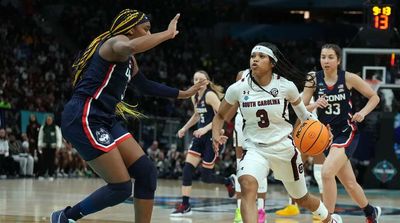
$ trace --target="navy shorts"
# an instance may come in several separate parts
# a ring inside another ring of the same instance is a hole
[[[103,111],[95,102],[92,98],[85,98],[73,97],[65,106],[62,114],[61,127],[63,137],[69,141],[79,153],[84,160],[89,161],[94,159],[101,155],[110,151],[115,148],[119,144],[132,136],[117,120],[115,114],[111,114]]]
[[[347,124],[349,125],[344,125],[340,127],[332,127],[333,141],[331,147],[344,148],[345,148],[345,153],[348,158],[351,158],[357,148],[359,139],[359,135],[357,131],[357,126],[354,124]],[[326,157],[329,153],[329,149],[325,151],[325,152]]]
[[[214,164],[217,157],[217,156],[214,151],[212,143],[212,136],[211,132],[210,132],[198,138],[194,137],[193,138],[188,153],[201,158],[202,160],[202,166],[206,168],[212,168]]]

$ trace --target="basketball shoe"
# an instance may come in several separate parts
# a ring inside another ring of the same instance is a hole
[[[234,196],[235,194],[235,175],[233,174],[229,176],[228,181],[229,179],[229,184],[225,185],[227,189],[228,193],[228,195],[230,198]]]
[[[234,223],[243,223],[240,210],[239,208],[236,208],[234,220]]]
[[[295,216],[299,214],[300,212],[299,208],[298,208],[297,204],[290,204],[288,205],[284,208],[280,210],[278,210],[274,213],[277,215],[286,217]]]
[[[337,214],[332,214],[331,217],[331,223],[343,223],[341,216]]]
[[[374,211],[372,215],[368,217],[367,217],[365,222],[368,223],[379,223],[379,221],[378,221],[381,215],[381,208],[377,206],[375,208],[374,206]]]
[[[266,214],[264,210],[263,209],[259,209],[258,212],[258,223],[265,223],[266,219]]]
[[[76,223],[75,221],[71,219],[67,219],[67,217],[65,215],[64,211],[71,207],[67,207],[66,209],[53,212],[50,216],[50,223]]]
[[[172,217],[177,217],[188,216],[192,215],[191,206],[190,204],[185,205],[181,203],[179,204],[178,204],[176,208],[170,215]]]

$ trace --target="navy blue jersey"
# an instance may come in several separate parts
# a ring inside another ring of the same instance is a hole
[[[196,110],[199,115],[200,115],[200,119],[198,123],[198,128],[201,128],[212,122],[213,119],[215,114],[214,110],[212,106],[207,104],[206,101],[206,95],[209,91],[213,92],[212,90],[208,89],[204,92],[204,93],[202,97],[197,101],[196,102]],[[195,100],[197,100],[197,94],[195,97]]]
[[[329,124],[334,129],[343,127],[351,125],[352,110],[351,95],[351,91],[347,87],[345,81],[345,71],[338,70],[338,77],[337,81],[333,86],[329,86],[325,83],[324,78],[324,72],[320,71],[316,72],[316,88],[314,94],[314,98],[318,98],[325,94],[326,99],[329,103],[327,107],[317,109],[318,119],[324,124]]]
[[[102,58],[99,54],[100,45],[95,52],[93,56],[88,63],[87,69],[84,72],[81,79],[76,86],[73,95],[93,98],[93,102],[101,106],[106,112],[115,113],[115,108],[117,103],[123,100],[124,94],[131,77],[133,65],[133,59],[131,58],[124,62],[109,62]]]

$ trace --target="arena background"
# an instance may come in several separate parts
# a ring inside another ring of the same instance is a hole
[[[380,104],[360,125],[361,139],[356,153],[352,160],[357,179],[364,188],[400,190],[400,25],[399,1],[321,0],[192,0],[151,0],[137,1],[117,0],[113,1],[97,0],[0,0],[0,128],[5,128],[8,135],[16,136],[17,140],[22,140],[21,134],[26,133],[30,115],[35,113],[41,126],[47,114],[53,114],[56,124],[60,125],[60,116],[64,104],[71,95],[71,65],[78,52],[110,25],[111,20],[121,9],[130,8],[139,9],[151,15],[152,33],[166,28],[171,18],[177,13],[181,13],[178,28],[180,32],[175,39],[164,43],[152,50],[137,56],[140,68],[149,79],[182,89],[191,85],[193,73],[199,69],[207,70],[214,82],[226,87],[233,83],[237,72],[248,67],[248,60],[251,48],[256,42],[267,41],[275,43],[294,64],[305,72],[319,69],[319,55],[321,46],[326,43],[335,43],[349,50],[346,59],[346,70],[356,73],[366,79],[378,92],[381,98]],[[191,100],[175,100],[146,97],[132,86],[127,89],[125,98],[148,117],[138,120],[130,119],[124,123],[149,154],[156,164],[159,171],[159,178],[178,179],[181,175],[184,153],[192,139],[190,133],[182,140],[177,138],[176,133],[192,114]],[[215,170],[222,175],[228,175],[235,170],[235,157],[230,140],[221,156]],[[65,170],[60,165],[55,178],[96,177],[80,160],[76,163]],[[15,179],[38,176],[20,176],[16,173],[5,173],[1,176],[0,185],[7,179]],[[355,111],[364,105],[365,100],[355,93],[353,102]],[[35,165],[41,165],[34,145],[29,150],[35,158]],[[226,127],[228,136],[232,135],[233,123],[228,123]],[[313,186],[316,182],[311,178],[309,182]],[[271,176],[270,183],[276,183]],[[61,154],[56,161],[64,158]]]

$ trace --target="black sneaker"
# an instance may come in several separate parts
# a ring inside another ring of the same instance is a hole
[[[368,223],[379,223],[379,221],[378,221],[381,215],[381,208],[379,206],[375,206],[377,207],[374,207],[374,211],[371,216],[367,217],[365,222]]]
[[[175,217],[188,216],[192,215],[191,207],[190,204],[186,205],[185,205],[181,203],[179,204],[178,204],[176,208],[170,215],[171,217]]]
[[[71,219],[67,219],[67,217],[66,217],[64,212],[65,208],[64,210],[59,210],[52,213],[50,217],[50,223],[75,223],[75,221]]]

